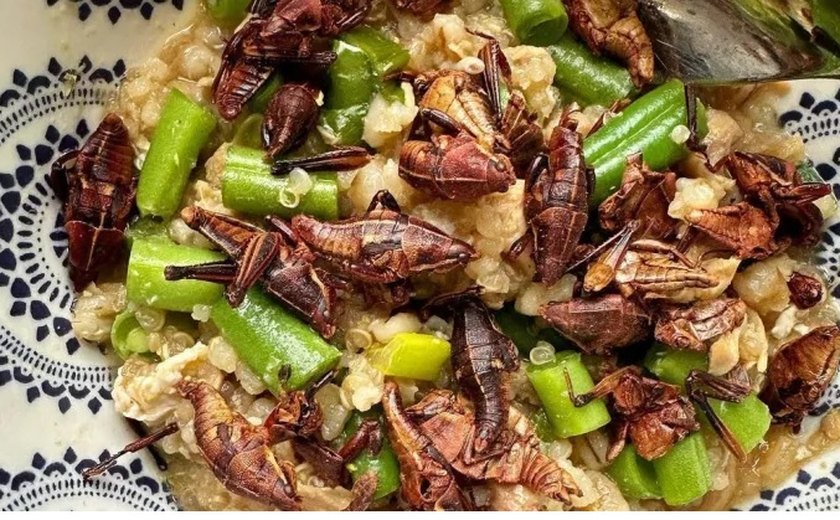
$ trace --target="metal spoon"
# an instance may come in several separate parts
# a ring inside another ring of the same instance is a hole
[[[653,42],[657,59],[662,70],[669,76],[681,78],[687,83],[704,84],[750,82],[819,77],[840,77],[840,59],[832,46],[818,43],[819,32],[812,31],[804,14],[781,8],[769,0],[639,0],[639,14]]]

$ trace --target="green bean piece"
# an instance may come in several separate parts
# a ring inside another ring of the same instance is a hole
[[[236,27],[246,17],[251,0],[204,0],[205,7],[210,16],[220,25],[227,27]]]
[[[661,498],[662,492],[652,463],[639,456],[632,444],[628,444],[606,470],[607,474],[613,479],[625,497],[641,500]]]
[[[568,25],[568,17],[564,6],[561,0],[500,0],[504,16],[517,38],[524,44],[538,46],[546,46],[557,42],[564,34]]]
[[[698,432],[691,434],[675,445],[664,455],[652,461],[662,493],[662,497],[668,505],[676,506],[688,504],[704,496],[710,489],[712,480],[709,460],[702,434]]]
[[[764,441],[764,437],[769,430],[772,418],[767,405],[762,402],[755,393],[751,393],[739,403],[728,402],[715,399],[709,399],[710,406],[717,415],[733,434],[735,438],[746,453],[750,452]],[[702,421],[707,424],[707,419],[703,417]]]
[[[287,176],[275,176],[271,174],[271,166],[264,161],[264,151],[237,146],[231,146],[227,152],[221,186],[223,204],[230,209],[252,215],[277,215],[283,218],[289,218],[297,214],[305,214],[324,220],[333,220],[338,218],[338,185],[335,173],[329,172],[314,172],[310,174],[313,182],[311,190],[301,196],[298,205],[291,208],[287,200],[289,180]]]
[[[193,265],[223,260],[224,256],[216,252],[194,247],[177,244],[164,237],[134,238],[127,269],[126,286],[127,298],[131,301],[153,308],[190,313],[196,305],[213,305],[222,295],[222,285],[202,281],[190,280],[169,281],[164,278],[164,267],[171,265]]]
[[[684,383],[691,370],[708,370],[708,357],[705,353],[687,350],[671,349],[660,343],[656,343],[647,353],[643,363],[644,367],[660,380],[666,383],[676,385],[684,389]]]
[[[128,359],[131,355],[149,352],[148,341],[148,335],[136,319],[133,311],[126,310],[117,315],[112,326],[110,337],[112,346],[119,357],[124,360]]]
[[[610,422],[610,417],[603,399],[595,400],[582,407],[576,407],[571,400],[566,382],[565,373],[567,369],[574,392],[578,395],[588,392],[594,386],[592,378],[583,364],[579,353],[571,351],[562,351],[557,354],[554,362],[539,365],[529,364],[526,373],[538,396],[557,437],[566,438],[584,434],[595,430]]]
[[[390,39],[382,32],[367,26],[361,26],[339,36],[339,39],[354,47],[358,48],[366,54],[374,72],[381,79],[388,75],[401,70],[407,65],[411,55],[406,48]]]
[[[137,218],[134,222],[129,224],[125,231],[124,235],[130,247],[135,239],[156,238],[167,238],[167,223],[151,217]]]
[[[379,452],[371,453],[366,450],[347,463],[346,467],[354,481],[373,470],[378,476],[377,488],[374,497],[375,501],[381,499],[395,492],[400,486],[400,470],[398,460],[383,430],[382,432],[382,444]],[[364,420],[373,418],[378,420],[381,428],[381,416],[372,412],[359,413],[354,411],[334,445],[338,450],[358,429]]]
[[[177,89],[172,89],[163,108],[161,116],[153,135],[148,153],[140,173],[137,191],[137,205],[142,216],[152,215],[162,217],[170,217],[178,210],[190,173],[196,165],[199,153],[208,141],[216,126],[216,118],[208,109],[195,103]]]
[[[550,442],[557,439],[552,426],[544,409],[540,408],[531,414],[529,418],[534,427],[534,431],[539,439],[544,442]]]
[[[232,309],[225,299],[218,300],[211,309],[211,320],[220,330],[224,338],[234,349],[239,357],[262,381],[275,396],[282,391],[300,389],[324,375],[336,365],[341,355],[337,349],[328,343],[316,332],[258,289],[254,288],[248,292],[242,304]]]
[[[232,142],[234,145],[248,148],[255,148],[259,149],[262,145],[262,128],[264,117],[260,114],[250,114],[245,120],[238,124]]]
[[[556,66],[554,84],[572,100],[584,106],[593,105],[611,106],[617,100],[633,97],[637,92],[630,75],[626,68],[611,60],[595,55],[571,34],[567,33],[555,44],[547,48]]]
[[[248,107],[252,112],[261,114],[264,113],[268,105],[275,94],[284,83],[282,76],[278,73],[275,73],[262,85],[248,102]]]
[[[336,40],[333,46],[338,58],[329,68],[329,84],[326,92],[324,108],[321,112],[319,123],[320,130],[329,136],[326,140],[335,145],[359,145],[362,141],[364,122],[370,101],[377,88],[377,81],[371,61],[363,50],[340,40]]]
[[[584,140],[584,154],[588,165],[595,169],[595,188],[590,200],[590,206],[595,208],[620,186],[628,156],[641,152],[646,163],[654,170],[663,170],[688,155],[688,150],[684,144],[675,142],[671,135],[676,127],[687,125],[687,113],[683,83],[678,80],[671,80],[641,97],[619,114],[612,118],[602,127]],[[698,131],[701,137],[705,135],[707,128],[705,108],[698,101],[697,108]]]
[[[449,342],[430,334],[403,332],[395,335],[386,345],[372,348],[368,352],[370,363],[385,375],[428,381],[433,381],[437,379],[444,364],[449,360],[451,352],[451,346]]]

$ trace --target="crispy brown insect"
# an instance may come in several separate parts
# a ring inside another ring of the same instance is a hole
[[[695,409],[685,396],[681,395],[678,387],[641,376],[639,367],[631,366],[621,369],[605,377],[588,393],[571,397],[575,406],[583,406],[595,399],[610,395],[609,403],[614,413],[613,418],[614,438],[607,454],[607,460],[613,460],[621,452],[628,438],[632,441],[639,455],[647,460],[653,460],[667,453],[672,446],[701,427],[695,418]]]
[[[382,190],[375,196],[366,214],[337,222],[321,222],[311,217],[303,215],[295,216],[292,221],[292,228],[302,242],[306,244],[315,254],[349,278],[362,282],[387,284],[404,280],[413,275],[428,271],[443,272],[465,264],[477,256],[475,250],[463,241],[454,238],[421,219],[401,213],[398,205],[389,192]]]
[[[668,207],[676,192],[676,175],[672,172],[661,173],[652,171],[642,161],[641,154],[629,158],[620,189],[608,197],[599,207],[599,220],[601,228],[609,232],[618,232],[631,221],[639,220],[641,225],[636,238],[667,239],[676,234],[677,222],[668,215]]]
[[[570,475],[554,461],[542,453],[539,441],[529,420],[515,408],[511,408],[502,436],[492,443],[487,453],[475,458],[470,440],[476,427],[476,420],[471,411],[464,407],[452,392],[445,390],[433,390],[419,402],[406,410],[407,415],[418,424],[420,429],[457,473],[470,479],[523,485],[548,497],[569,504],[571,496],[580,496],[580,490]]]
[[[564,302],[552,302],[540,308],[540,316],[587,354],[607,355],[618,349],[643,341],[650,337],[652,322],[649,313],[634,301],[617,294],[611,294],[589,299],[577,298]]]
[[[400,152],[399,175],[412,186],[441,198],[450,200],[469,201],[491,193],[506,192],[515,181],[515,175],[512,165],[506,156],[489,152],[479,144],[471,135],[462,132],[455,136],[446,135],[432,136],[431,141],[410,140],[404,143]]]
[[[461,389],[473,401],[476,411],[476,425],[472,442],[476,454],[483,454],[497,438],[507,421],[510,404],[509,374],[518,370],[520,363],[517,349],[513,342],[500,331],[491,314],[474,289],[466,292],[439,296],[428,303],[424,309],[445,309],[453,315],[453,328],[450,340],[452,347],[451,359],[455,377]]]
[[[775,422],[790,425],[797,433],[805,415],[812,410],[834,377],[840,360],[840,328],[835,325],[816,328],[805,335],[783,346],[772,359],[767,370],[768,383],[761,394],[761,399],[769,406]]]
[[[275,94],[266,109],[263,122],[262,133],[263,144],[269,157],[275,157],[301,145],[317,122],[319,111],[319,107],[316,99],[317,91],[312,85],[300,83],[285,83]]]
[[[397,384],[389,379],[386,383],[382,403],[390,441],[400,463],[401,495],[412,508],[420,510],[472,510],[474,505],[459,487],[448,462],[429,439],[405,413]]]
[[[566,112],[550,138],[548,157],[542,156],[533,162],[526,184],[524,212],[530,231],[511,246],[510,253],[514,257],[520,255],[530,244],[536,268],[535,280],[551,285],[558,281],[568,268],[588,220],[588,200],[593,185],[584,162],[581,136],[576,130],[577,124]]]
[[[290,32],[313,33],[319,36],[328,37],[333,37],[357,25],[363,21],[370,7],[370,2],[363,0],[278,0],[275,4],[274,8],[263,31],[262,36],[267,37]]]
[[[372,420],[365,420],[360,425],[358,429],[338,451],[327,446],[311,432],[303,434],[297,434],[293,440],[293,446],[295,453],[305,461],[310,463],[318,476],[331,485],[347,486],[350,482],[350,475],[346,467],[347,463],[366,450],[375,453],[380,450],[382,433],[378,421]],[[320,428],[320,419],[317,427]]]
[[[237,306],[242,302],[247,290],[258,281],[266,292],[280,301],[310,324],[327,339],[335,333],[334,321],[337,316],[337,300],[335,291],[323,273],[312,265],[314,258],[305,247],[289,242],[292,238],[276,232],[269,232],[229,216],[208,211],[196,206],[182,209],[181,216],[188,226],[199,231],[227,254],[232,260],[193,266],[168,266],[164,272],[168,280],[197,279],[226,284],[225,294],[231,306]]]
[[[763,259],[784,248],[773,238],[777,228],[765,212],[747,202],[738,203],[707,210],[695,209],[685,216],[686,221],[699,230],[733,251],[742,259]]]
[[[239,30],[227,44],[222,55],[220,68],[214,81],[212,102],[217,108],[221,116],[227,120],[232,120],[237,117],[247,102],[268,79],[274,71],[274,67],[247,62],[241,58],[245,42],[256,37],[262,29],[264,21],[258,18],[252,18]]]
[[[353,498],[344,511],[364,511],[368,510],[374,500],[379,480],[379,476],[375,471],[371,470],[357,479],[351,490]]]
[[[701,300],[689,306],[680,306],[676,305],[664,306],[660,309],[660,315],[655,328],[655,337],[658,341],[678,349],[694,350],[704,352],[708,350],[707,343],[726,333],[730,332],[742,324],[746,315],[747,305],[739,298],[727,298],[723,297],[712,300]]]
[[[591,254],[597,258],[587,268],[583,284],[585,292],[599,292],[615,281],[620,292],[628,299],[638,292],[646,299],[668,299],[669,293],[685,288],[709,288],[717,285],[718,280],[700,266],[690,261],[674,247],[667,243],[649,239],[632,240],[639,224],[635,220]]]
[[[636,12],[636,0],[563,0],[568,12],[570,26],[575,33],[584,40],[592,51],[599,54],[605,52],[618,58],[625,62],[637,87],[641,87],[652,81],[654,70],[654,56],[651,42]]]
[[[194,428],[198,447],[215,475],[226,488],[233,492],[284,510],[300,510],[300,505],[296,490],[296,477],[293,464],[287,461],[278,461],[269,447],[275,442],[267,425],[254,426],[238,413],[232,411],[221,395],[207,383],[183,380],[177,384],[178,392],[191,402],[195,410]]]
[[[797,272],[793,272],[787,283],[791,301],[800,309],[808,309],[813,307],[822,301],[824,294],[824,287],[822,282],[816,277]]]
[[[68,256],[71,279],[76,290],[80,291],[90,282],[95,280],[101,268],[113,261],[123,251],[123,234],[129,217],[134,210],[137,179],[134,174],[134,154],[127,129],[117,114],[108,114],[80,150],[68,153],[56,160],[52,167],[50,180],[58,196],[64,199],[64,218],[68,239]]]

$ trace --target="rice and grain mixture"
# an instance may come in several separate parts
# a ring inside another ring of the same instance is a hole
[[[263,505],[230,493],[214,477],[199,454],[193,429],[193,408],[173,388],[186,375],[217,388],[234,409],[256,425],[261,423],[277,401],[209,321],[209,309],[196,307],[190,315],[175,315],[127,302],[123,283],[90,284],[80,295],[74,309],[73,327],[79,338],[106,345],[115,315],[130,309],[148,335],[149,349],[156,359],[135,356],[124,362],[115,381],[113,395],[118,412],[153,429],[174,421],[180,430],[158,444],[170,459],[168,478],[183,508],[190,509],[263,509]],[[577,278],[569,273],[550,288],[531,281],[536,268],[527,254],[512,262],[502,254],[527,230],[522,208],[524,181],[520,180],[506,192],[486,196],[471,204],[435,200],[409,186],[398,174],[399,142],[419,111],[411,87],[405,83],[402,102],[374,97],[364,124],[364,140],[378,151],[374,159],[360,170],[340,174],[341,206],[346,213],[362,214],[378,190],[389,189],[405,212],[422,218],[474,246],[480,256],[463,270],[450,274],[422,276],[415,284],[419,294],[479,285],[486,305],[495,309],[510,301],[518,312],[533,317],[544,303],[571,299]],[[556,68],[546,49],[518,44],[508,28],[497,3],[491,0],[456,0],[450,14],[438,14],[428,22],[396,13],[377,0],[371,12],[384,31],[411,51],[410,69],[416,72],[447,68],[479,74],[484,65],[475,57],[485,41],[476,32],[497,37],[511,65],[513,80],[548,137],[568,102],[552,84]],[[758,262],[740,271],[737,258],[713,258],[701,264],[720,281],[710,289],[683,291],[673,299],[685,302],[713,298],[730,290],[749,306],[744,324],[721,337],[710,348],[710,372],[723,375],[740,362],[759,380],[774,349],[817,325],[836,322],[838,314],[832,298],[804,312],[793,305],[785,282],[792,272],[819,273],[795,251]],[[208,104],[227,34],[200,13],[189,27],[169,38],[158,54],[131,71],[108,107],[124,119],[141,164],[168,92],[176,87],[195,100]],[[345,347],[340,366],[346,374],[339,384],[328,384],[315,395],[324,412],[323,439],[336,439],[353,411],[366,411],[381,401],[385,378],[366,358],[365,350],[385,343],[398,332],[423,331],[448,337],[450,324],[436,316],[425,322],[413,313],[388,314],[388,310],[349,302],[339,322],[338,344]],[[840,438],[840,415],[831,411],[814,431],[798,438],[775,428],[766,445],[743,464],[734,459],[715,436],[705,438],[713,464],[713,491],[696,508],[727,508],[760,489],[771,486]],[[708,155],[714,162],[736,149],[771,154],[796,163],[805,158],[801,137],[782,133],[770,106],[785,86],[767,85],[704,92],[709,111]],[[580,438],[543,443],[542,450],[571,474],[582,493],[573,499],[571,508],[587,510],[620,510],[664,507],[660,502],[627,501],[606,473],[607,434],[599,431]],[[732,200],[734,181],[710,171],[697,157],[686,160],[669,215],[682,220],[691,210],[715,208]],[[226,148],[233,128],[223,123],[186,191],[184,203],[231,214],[221,203],[220,181]],[[306,463],[297,467],[303,509],[343,509],[352,498],[348,489],[327,487]],[[564,506],[517,486],[491,484],[477,490],[491,509],[560,509]],[[210,243],[176,216],[166,224],[172,241],[210,249]],[[522,369],[512,380],[515,405],[527,412],[540,405]],[[401,379],[400,392],[407,403],[413,403],[422,391],[449,384],[450,372],[432,384]],[[591,106],[576,115],[584,133],[607,108]],[[295,460],[288,442],[273,447],[278,459]],[[700,258],[704,251],[689,251],[688,257]]]

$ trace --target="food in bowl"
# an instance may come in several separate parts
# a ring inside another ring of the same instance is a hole
[[[156,444],[168,460],[167,478],[185,509],[727,509],[833,446],[840,417],[829,411],[805,437],[793,437],[837,371],[840,342],[836,306],[820,270],[810,261],[824,221],[836,212],[836,200],[806,159],[802,139],[780,130],[771,106],[784,84],[694,89],[655,75],[652,46],[632,6],[601,0],[370,2],[209,0],[189,27],[171,37],[156,56],[129,72],[89,141],[53,164],[52,185],[63,200],[71,279],[78,293],[72,322],[78,338],[109,346],[124,361],[112,389],[116,410],[149,431],[130,451]],[[111,459],[85,471],[89,479],[109,469]]]

